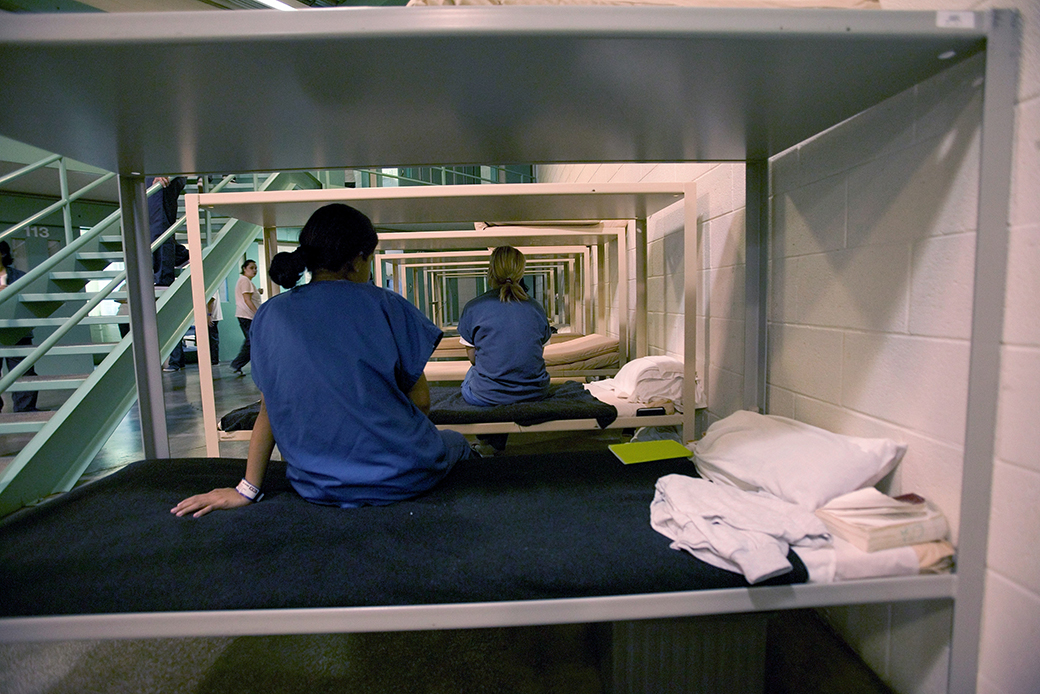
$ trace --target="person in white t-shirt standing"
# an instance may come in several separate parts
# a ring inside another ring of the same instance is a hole
[[[231,368],[236,375],[243,376],[242,368],[250,361],[250,330],[253,318],[260,303],[261,291],[251,282],[257,273],[257,265],[254,260],[248,259],[241,266],[242,273],[237,282],[235,289],[236,316],[244,335],[244,341],[238,354],[231,363]]]

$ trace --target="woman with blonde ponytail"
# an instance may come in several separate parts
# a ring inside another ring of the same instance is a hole
[[[547,395],[550,381],[543,358],[543,347],[551,335],[548,319],[541,305],[530,298],[522,283],[526,262],[522,252],[510,246],[501,246],[492,251],[488,273],[490,290],[466,303],[459,321],[459,334],[473,365],[462,384],[462,395],[469,404],[484,406],[539,400]]]

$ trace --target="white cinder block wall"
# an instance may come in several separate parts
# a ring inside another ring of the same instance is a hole
[[[890,436],[909,443],[909,452],[893,484],[935,498],[957,526],[964,424],[978,173],[980,61],[972,61],[776,158],[771,165],[772,209],[769,410],[851,434]],[[1011,0],[992,4],[1017,7],[1022,15],[1022,46],[1010,205],[1010,249],[991,520],[978,684],[983,694],[1024,694],[1040,692],[1040,460],[1040,2]],[[743,166],[734,164],[587,165],[539,167],[540,181],[696,180],[698,185],[698,235],[703,268],[696,314],[708,365],[697,355],[713,416],[725,416],[740,406],[743,303]],[[944,692],[950,615],[941,605],[898,605],[829,609],[828,617],[882,677],[901,692]],[[648,322],[650,352],[682,355],[681,322],[685,319],[679,251],[683,251],[681,210],[668,209],[648,224]],[[881,0],[885,9],[982,9],[990,4],[936,0],[917,2]]]

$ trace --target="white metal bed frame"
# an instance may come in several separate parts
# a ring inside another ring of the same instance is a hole
[[[315,208],[332,201],[346,202],[384,223],[402,223],[425,216],[452,223],[503,217],[503,210],[519,208],[531,217],[524,221],[559,221],[580,219],[586,213],[596,222],[618,214],[623,221],[639,215],[645,227],[645,217],[685,198],[687,203],[686,247],[696,248],[696,185],[673,184],[512,184],[488,186],[456,186],[377,188],[186,194],[185,199],[191,267],[202,267],[202,241],[198,210],[216,211],[264,226],[267,239],[275,239],[275,227],[301,227]],[[629,271],[626,248],[628,224],[575,230],[551,228],[525,229],[490,227],[503,230],[490,236],[499,244],[523,240],[542,244],[554,240],[569,245],[601,245],[605,239],[618,243],[619,344],[627,343],[628,276],[636,275],[636,303],[645,305],[645,261]],[[219,457],[219,441],[246,440],[248,432],[219,432],[208,341],[197,344],[206,448],[208,457]],[[390,248],[421,244],[427,248],[472,248],[476,240],[488,239],[488,229],[467,231],[397,233],[385,235]],[[527,426],[509,422],[441,426],[469,434],[574,431],[600,429],[595,419],[568,419]],[[695,408],[686,406],[684,414],[619,417],[609,428],[681,425],[691,438],[695,429]],[[191,277],[196,325],[206,321],[205,279],[197,272]],[[694,358],[685,360],[683,402],[696,403],[696,362]],[[686,266],[686,305],[696,306],[696,263]],[[686,321],[685,354],[696,355],[696,321]],[[636,238],[637,245],[646,241],[644,234]],[[268,287],[269,296],[275,293],[275,287]],[[458,215],[473,215],[468,220]],[[636,255],[645,258],[645,251]]]
[[[975,274],[957,573],[952,576],[567,601],[363,609],[76,617],[3,620],[4,640],[100,637],[405,629],[627,619],[907,600],[953,600],[949,690],[975,691],[985,574],[1006,273],[1008,208],[1019,38],[1018,16],[1014,11],[936,12],[607,7],[473,7],[465,8],[356,8],[283,13],[260,11],[101,15],[3,15],[0,19],[0,70],[4,75],[5,108],[0,111],[0,133],[119,173],[133,335],[146,456],[167,454],[150,270],[144,184],[145,173],[251,171],[462,162],[744,161],[746,165],[746,301],[744,406],[759,409],[764,403],[769,158],[969,57],[985,53]],[[404,48],[428,58],[428,64],[396,60]],[[414,99],[422,99],[422,128],[416,129]],[[631,63],[653,66],[632,80]],[[487,60],[492,44],[501,60]]]

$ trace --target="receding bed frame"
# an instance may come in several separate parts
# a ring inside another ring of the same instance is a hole
[[[147,246],[144,174],[167,172],[236,172],[407,164],[535,162],[746,161],[746,302],[744,407],[764,406],[769,158],[977,53],[986,56],[973,312],[957,574],[950,576],[592,599],[416,607],[133,615],[5,620],[0,631],[5,640],[412,629],[630,619],[912,600],[954,600],[948,689],[968,693],[975,688],[985,570],[1006,264],[1014,99],[1017,82],[1018,20],[1014,11],[918,12],[602,7],[473,7],[465,8],[357,8],[283,13],[263,11],[95,15],[3,15],[0,19],[0,70],[5,78],[0,133],[120,173],[127,253],[133,330],[146,453],[161,448],[161,384],[147,255],[132,250]],[[598,218],[645,219],[646,214],[627,211]],[[299,192],[297,202],[310,211],[318,201]],[[510,214],[511,219],[540,218],[539,212]],[[687,207],[687,235],[697,226]],[[424,56],[426,62],[400,59],[403,54]]]
[[[618,307],[628,306],[629,275],[635,275],[636,305],[645,307],[646,234],[634,234],[637,251],[634,272],[630,272],[626,249],[629,227],[646,230],[646,218],[670,205],[687,199],[686,247],[696,248],[696,187],[694,183],[612,184],[534,184],[472,185],[191,194],[185,196],[188,225],[188,247],[192,258],[201,259],[202,247],[198,211],[203,208],[263,226],[272,240],[277,227],[301,227],[316,208],[330,201],[346,202],[366,213],[376,224],[399,224],[418,219],[440,223],[463,223],[489,219],[525,222],[553,222],[587,220],[596,224],[577,229],[496,227],[478,230],[384,234],[379,241],[383,248],[427,247],[447,251],[454,249],[472,249],[487,238],[489,243],[519,245],[525,242],[545,247],[554,242],[567,246],[603,248],[608,241],[616,244]],[[208,344],[199,344],[200,379],[207,455],[219,458],[219,441],[244,439],[243,431],[220,435],[216,425],[222,413],[216,413]],[[560,420],[531,426],[503,422],[449,427],[468,433],[513,433],[597,429],[596,420]],[[611,428],[681,424],[687,433],[695,430],[695,408],[686,408],[686,414],[620,418]],[[205,279],[197,274],[192,277],[196,321],[206,319]],[[684,402],[696,402],[696,364],[693,358],[685,360]],[[686,263],[685,305],[696,306],[696,264]],[[696,321],[686,322],[685,354],[696,355]],[[627,310],[621,307],[619,320],[620,344],[628,343]],[[645,349],[645,324],[636,323],[637,356]],[[598,224],[602,220],[622,220],[621,224],[607,226]],[[268,286],[269,295],[276,293],[276,287]]]

